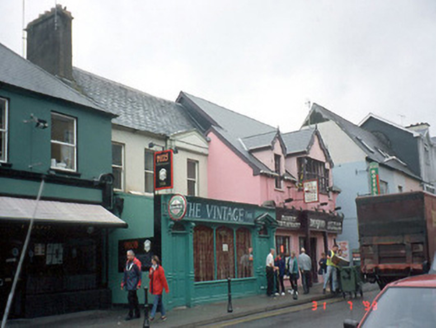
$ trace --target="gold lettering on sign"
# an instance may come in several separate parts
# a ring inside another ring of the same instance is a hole
[[[166,162],[169,160],[169,154],[167,153],[159,155],[156,156],[157,163]]]

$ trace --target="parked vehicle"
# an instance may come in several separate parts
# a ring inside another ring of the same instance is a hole
[[[344,328],[372,328],[376,327],[391,328],[434,328],[436,325],[436,274],[426,274],[407,278],[390,283],[380,292],[371,304],[368,304],[368,311],[360,322],[353,320],[346,320],[344,323]]]
[[[361,260],[361,270],[368,282],[377,282],[382,290],[387,283],[409,276],[428,272],[430,266],[431,258],[436,250],[436,196],[425,192],[411,192],[407,193],[359,197],[356,199],[358,220]]]

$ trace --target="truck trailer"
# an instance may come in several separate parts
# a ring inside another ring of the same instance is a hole
[[[436,250],[436,195],[420,191],[416,192],[370,196],[361,196],[356,198],[361,261],[361,269],[366,280],[373,283],[377,282],[382,289],[389,282],[408,276],[427,273]]]

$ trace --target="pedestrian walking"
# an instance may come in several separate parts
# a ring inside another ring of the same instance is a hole
[[[285,258],[284,258],[283,254],[280,254],[276,257],[275,262],[275,267],[277,268],[276,273],[277,278],[276,291],[283,296],[285,296],[284,279],[286,268]]]
[[[152,258],[152,266],[150,269],[149,274],[150,284],[149,282],[150,289],[150,293],[154,295],[154,300],[152,309],[149,320],[153,321],[157,311],[161,312],[161,318],[164,322],[166,319],[166,313],[162,299],[163,290],[165,289],[166,293],[169,293],[169,289],[165,275],[164,270],[160,263],[159,257],[154,255]]]
[[[138,299],[137,295],[137,291],[141,286],[141,264],[139,260],[135,256],[134,252],[130,249],[127,253],[127,259],[123,277],[121,284],[121,290],[126,289],[128,293],[129,312],[125,320],[127,321],[133,319],[133,311],[135,314],[135,318],[140,318],[140,312]]]
[[[272,247],[266,259],[266,268],[267,288],[267,296],[271,296],[273,295],[274,285],[274,259],[274,255],[275,251]]]
[[[299,272],[297,260],[295,252],[291,252],[291,255],[288,261],[288,272],[291,285],[292,289],[289,290],[289,293],[293,294],[293,299],[298,299],[298,288],[297,281],[299,278]]]
[[[321,258],[318,263],[319,265],[318,275],[322,275],[324,283],[325,283],[326,279],[327,269],[327,262],[326,255],[323,251],[323,253],[321,253]],[[323,294],[325,294],[325,289],[323,289]]]
[[[310,275],[312,266],[311,260],[309,256],[306,253],[304,248],[301,248],[301,253],[298,258],[298,266],[301,273],[303,289],[305,295],[309,293],[309,291]]]
[[[337,290],[337,266],[333,263],[332,259],[338,251],[338,245],[334,244],[332,248],[328,253],[326,257],[326,261],[327,269],[326,276],[324,282],[323,289],[323,293],[325,293],[326,287],[329,281],[331,280],[332,281],[332,285],[331,292],[336,294]]]

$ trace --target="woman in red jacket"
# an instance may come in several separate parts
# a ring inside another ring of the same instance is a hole
[[[151,322],[154,318],[159,306],[160,307],[161,317],[162,321],[166,320],[164,305],[163,306],[162,297],[163,289],[165,289],[166,293],[170,293],[165,275],[164,270],[160,264],[160,259],[156,256],[152,256],[152,266],[149,271],[150,287],[150,293],[155,295],[154,300],[153,307],[151,313],[150,320]]]

